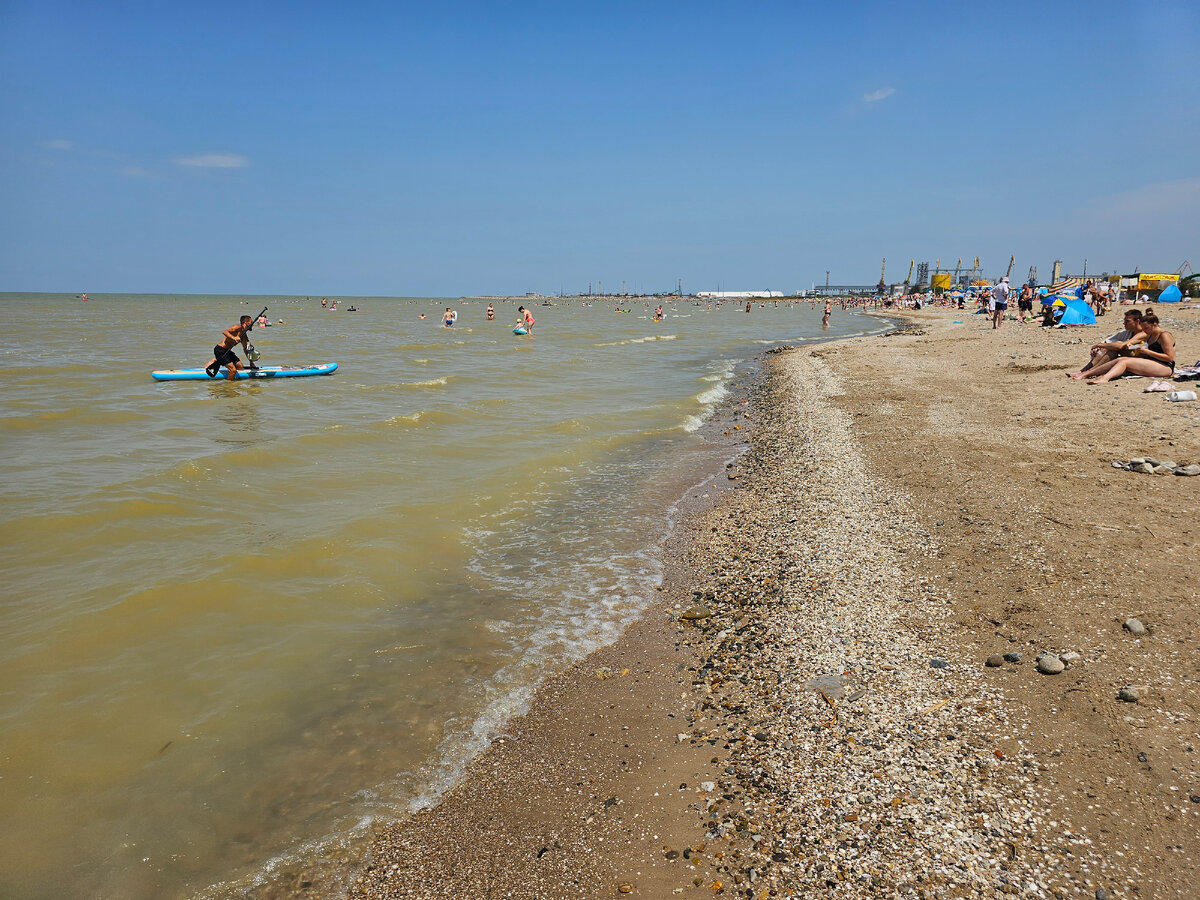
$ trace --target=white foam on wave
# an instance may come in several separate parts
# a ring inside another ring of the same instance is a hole
[[[698,430],[711,415],[717,404],[729,395],[728,383],[734,375],[737,361],[723,361],[719,370],[700,377],[700,381],[713,385],[697,393],[694,399],[703,409],[698,413],[686,413],[680,426],[685,432],[692,433]]]
[[[633,496],[614,495],[611,486],[631,474],[629,457],[580,472],[551,489],[514,496],[507,505],[470,529],[467,538],[475,553],[467,566],[473,577],[504,596],[506,605],[515,605],[522,613],[489,620],[483,626],[508,644],[507,663],[475,687],[477,711],[470,723],[447,723],[437,763],[429,768],[409,806],[412,812],[434,805],[460,779],[469,764],[494,741],[500,739],[509,720],[528,711],[536,690],[548,675],[562,670],[616,639],[651,601],[662,578],[661,543],[670,525],[661,508],[638,506]]]
[[[423,381],[403,383],[405,387],[430,387],[447,385],[449,380],[450,376],[441,376],[443,377]]]
[[[724,382],[719,382],[712,387],[698,394],[696,398],[699,403],[706,406],[713,405],[728,396],[729,392]]]
[[[671,341],[677,339],[678,335],[651,335],[635,338],[630,338],[617,341],[592,344],[595,347],[614,347],[658,341]]]

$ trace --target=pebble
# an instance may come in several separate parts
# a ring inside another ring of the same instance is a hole
[[[1135,688],[1126,686],[1119,690],[1118,696],[1118,700],[1131,703],[1137,703],[1140,698],[1140,694]]]
[[[988,667],[1001,667],[1004,661],[1004,657],[998,654],[994,654],[987,657],[985,664]]]
[[[1131,617],[1125,620],[1123,624],[1123,628],[1135,636],[1140,636],[1146,633],[1145,626],[1136,618]]]
[[[1186,466],[1177,468],[1175,471],[1175,475],[1180,476],[1185,476],[1189,477],[1196,476],[1200,476],[1200,464],[1193,463]]]
[[[1004,660],[1011,663],[1019,663],[1022,659],[1022,653],[1015,651],[1008,651],[1003,656]]]
[[[950,664],[945,660],[938,658],[931,659],[929,664],[931,668],[944,669],[949,668]]]
[[[712,617],[712,612],[704,607],[696,605],[689,608],[680,615],[680,619],[687,621],[697,621],[706,619]]]
[[[1055,654],[1044,654],[1038,658],[1037,665],[1038,671],[1044,674],[1054,675],[1059,674],[1064,671],[1065,666],[1061,659]]]

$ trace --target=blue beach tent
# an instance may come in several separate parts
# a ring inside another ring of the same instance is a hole
[[[1096,324],[1096,318],[1094,312],[1090,306],[1080,298],[1072,296],[1060,297],[1066,308],[1059,323],[1065,325],[1087,325]]]
[[[1164,303],[1177,303],[1181,301],[1182,297],[1181,291],[1177,285],[1171,284],[1159,295],[1157,302]]]

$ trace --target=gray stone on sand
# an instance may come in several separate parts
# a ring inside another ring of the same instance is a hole
[[[1156,475],[1169,475],[1174,473],[1174,469],[1161,464],[1152,468],[1152,473]]]
[[[1056,675],[1064,671],[1065,665],[1057,655],[1048,653],[1039,657],[1037,663],[1037,669],[1044,674]]]
[[[1200,476],[1200,464],[1194,463],[1183,467],[1180,467],[1175,470],[1175,475],[1189,477]]]
[[[1022,653],[1015,651],[1008,651],[1003,656],[1004,660],[1011,663],[1019,663],[1022,658]]]
[[[999,667],[1003,665],[1004,657],[998,654],[993,654],[986,658],[985,665],[988,667]]]
[[[1136,618],[1130,617],[1123,624],[1123,628],[1127,631],[1136,636],[1144,635],[1146,632],[1145,626]]]
[[[1126,686],[1119,690],[1118,699],[1123,702],[1136,703],[1140,700],[1140,694],[1135,688]]]
[[[1150,464],[1146,462],[1134,465],[1131,465],[1131,471],[1144,474],[1152,474],[1155,468]]]
[[[937,658],[931,659],[929,664],[931,668],[946,669],[951,665],[945,660]]]

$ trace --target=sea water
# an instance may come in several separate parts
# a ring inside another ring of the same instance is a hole
[[[0,307],[13,340],[0,353],[2,596],[0,600],[0,878],[9,897],[143,897],[238,896],[282,866],[436,801],[512,716],[523,710],[540,680],[613,639],[649,603],[662,572],[661,546],[682,493],[720,470],[729,451],[705,440],[703,424],[742,365],[772,345],[875,330],[876,322],[838,312],[826,332],[809,301],[722,307],[685,299],[666,301],[666,320],[656,323],[644,301],[529,301],[538,324],[530,337],[512,335],[517,303],[496,301],[497,321],[486,321],[484,301],[344,297],[335,312],[315,298],[6,294]],[[153,382],[152,369],[204,366],[222,330],[267,305],[272,325],[251,332],[265,366],[338,362],[333,376],[267,381]],[[455,328],[440,326],[447,305],[460,312]]]

